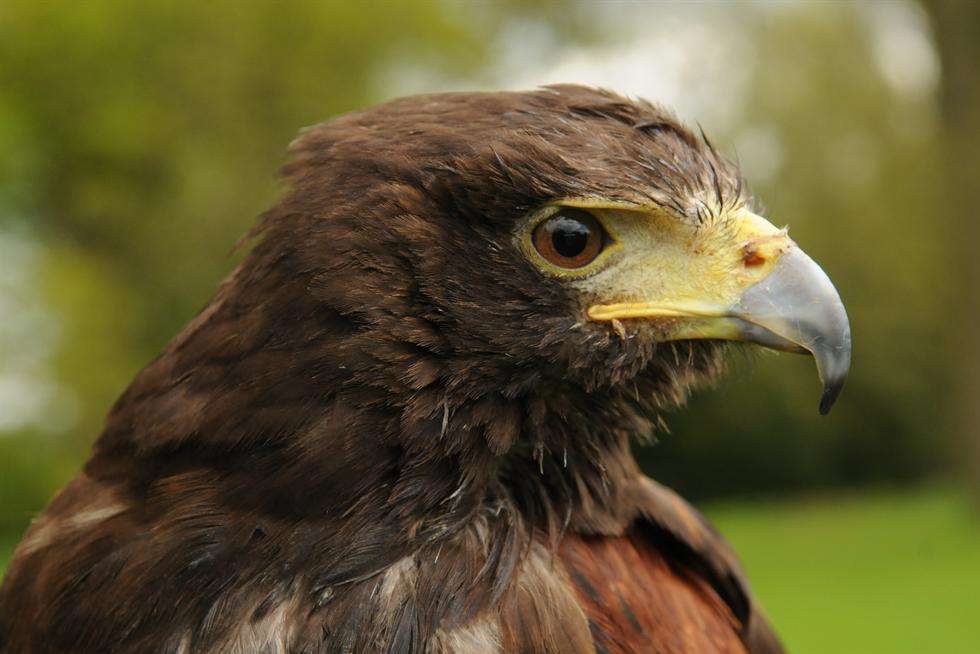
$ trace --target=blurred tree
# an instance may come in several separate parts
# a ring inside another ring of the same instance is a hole
[[[966,455],[964,466],[977,509],[980,510],[980,339],[974,327],[980,324],[980,259],[977,255],[977,246],[980,242],[980,152],[976,139],[980,129],[980,3],[951,0],[930,0],[925,3],[932,13],[943,67],[942,89],[944,172],[944,191],[941,209],[956,226],[947,255],[955,262],[957,310],[946,318],[952,321],[947,326],[955,345],[959,374],[956,380],[957,424],[961,444]]]

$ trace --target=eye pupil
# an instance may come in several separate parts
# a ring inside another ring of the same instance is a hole
[[[566,206],[539,223],[532,233],[532,243],[539,254],[550,263],[561,268],[570,269],[582,268],[592,262],[601,252],[605,244],[605,233],[599,221],[589,212]]]
[[[552,241],[555,251],[563,257],[571,258],[581,254],[588,244],[589,232],[585,225],[568,219],[559,219],[559,224],[555,226],[552,232]]]

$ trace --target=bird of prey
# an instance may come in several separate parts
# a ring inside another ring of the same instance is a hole
[[[283,174],[290,188],[250,234],[250,250],[205,307],[136,378],[115,404],[84,468],[33,522],[16,550],[0,591],[0,652],[12,653],[474,653],[780,652],[780,647],[727,544],[689,504],[641,473],[629,450],[696,386],[715,377],[733,340],[813,354],[824,385],[821,411],[831,408],[849,367],[850,333],[844,307],[826,275],[788,236],[757,213],[736,166],[662,108],[591,88],[563,85],[526,92],[438,94],[399,99],[312,127],[295,139]]]

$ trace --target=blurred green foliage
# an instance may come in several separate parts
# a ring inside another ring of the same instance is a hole
[[[387,98],[398,89],[495,86],[501,36],[518,24],[547,25],[539,51],[615,42],[623,35],[605,31],[584,6],[561,3],[322,2],[263,3],[102,0],[78,4],[8,0],[0,12],[0,237],[33,244],[29,278],[12,290],[21,306],[39,308],[24,331],[53,331],[28,371],[46,382],[51,396],[41,419],[10,425],[0,437],[0,533],[14,538],[55,489],[76,471],[109,406],[129,381],[206,301],[232,263],[230,248],[279,193],[273,173],[298,128]],[[943,472],[952,458],[946,415],[951,363],[943,332],[949,311],[949,265],[943,254],[955,228],[936,209],[939,169],[937,91],[901,94],[881,75],[860,8],[840,4],[787,7],[733,14],[725,26],[754,47],[744,108],[727,127],[704,126],[729,153],[746,134],[777,140],[773,173],[751,181],[774,222],[792,224],[792,234],[832,275],[851,314],[855,343],[853,373],[831,417],[816,416],[818,388],[811,361],[786,355],[737,356],[733,375],[668,420],[673,432],[640,456],[654,475],[693,496],[761,492],[910,479]],[[0,337],[0,373],[26,340]],[[7,302],[3,321],[28,320]]]

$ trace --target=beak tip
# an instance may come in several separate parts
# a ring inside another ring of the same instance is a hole
[[[824,416],[828,414],[838,398],[844,385],[844,378],[825,384],[819,405],[819,414]]]
[[[849,372],[851,360],[851,336],[849,326],[846,322],[846,314],[842,314],[844,322],[843,329],[839,331],[839,338],[835,347],[814,347],[812,353],[816,361],[819,376],[824,385],[819,405],[819,415],[827,415],[836,402],[842,391]]]

